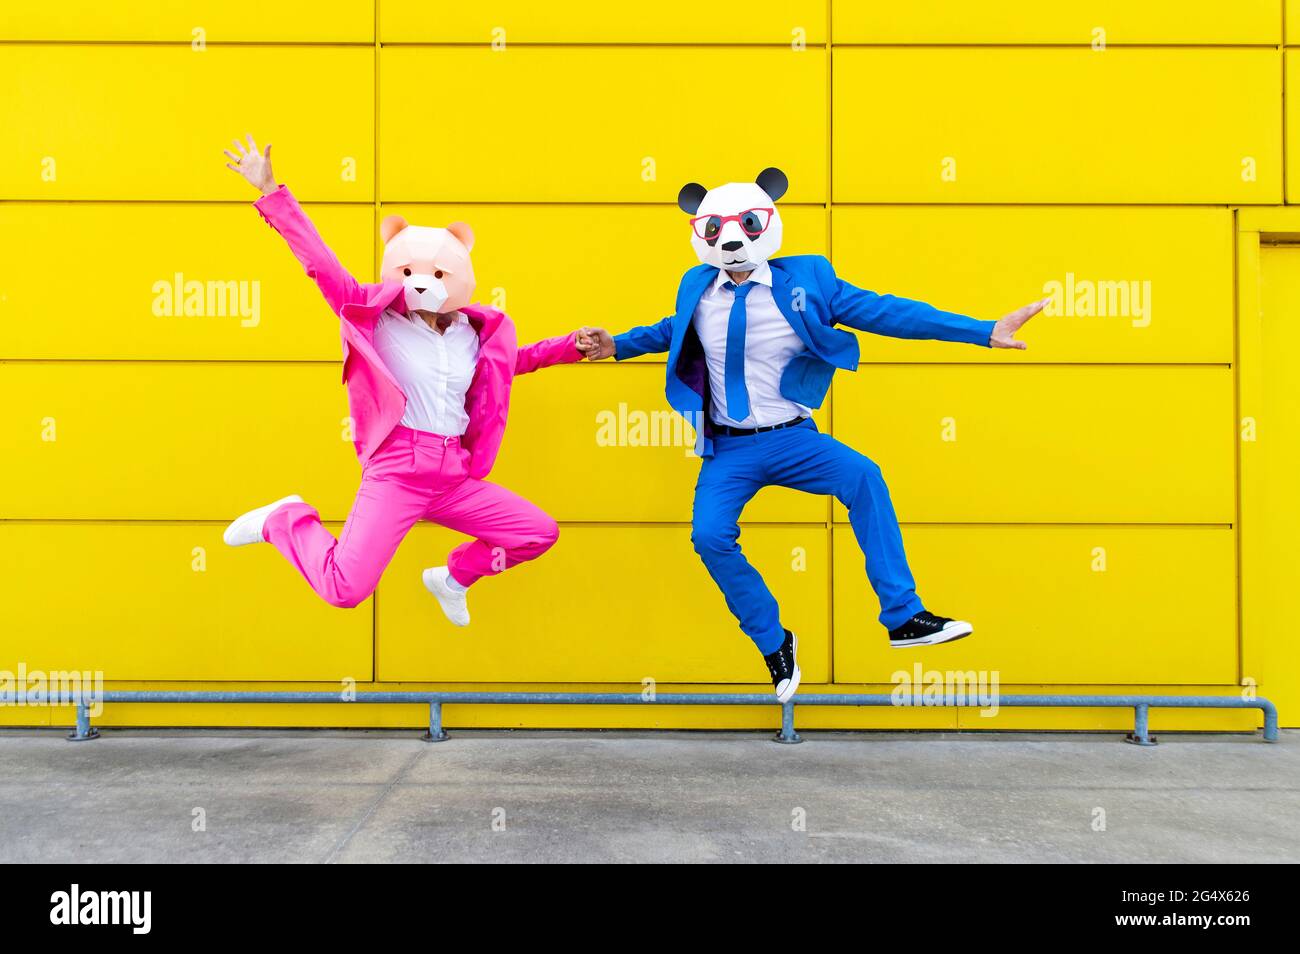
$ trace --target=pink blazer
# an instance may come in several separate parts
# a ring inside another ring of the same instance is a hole
[[[361,462],[366,462],[403,416],[407,398],[376,352],[374,338],[376,321],[387,307],[406,314],[402,283],[361,284],[348,273],[326,245],[290,191],[284,185],[255,201],[255,209],[285,240],[341,321],[343,372],[354,428],[356,449]],[[473,304],[462,309],[479,335],[480,349],[476,372],[465,399],[470,422],[461,444],[470,452],[469,475],[480,479],[486,477],[495,462],[506,427],[513,376],[556,364],[576,362],[583,357],[576,347],[576,333],[519,347],[513,323],[501,310]]]

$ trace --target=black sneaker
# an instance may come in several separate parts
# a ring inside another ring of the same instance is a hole
[[[790,630],[785,630],[785,640],[778,650],[764,657],[765,662],[769,670],[779,703],[785,703],[794,695],[800,683],[801,673],[796,660],[797,646],[797,638]]]
[[[904,624],[889,633],[890,645],[894,648],[934,645],[963,638],[973,633],[973,627],[970,623],[937,616],[923,610],[914,616]]]

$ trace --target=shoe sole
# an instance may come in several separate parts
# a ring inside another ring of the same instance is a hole
[[[947,629],[931,636],[902,641],[889,640],[891,648],[902,649],[917,646],[930,646],[959,640],[973,634],[973,625],[965,623],[951,629]]]
[[[801,671],[797,662],[797,648],[798,642],[797,635],[792,633],[792,654],[794,665],[794,671],[785,691],[777,694],[778,702],[783,704],[793,697],[799,686],[801,679]]]

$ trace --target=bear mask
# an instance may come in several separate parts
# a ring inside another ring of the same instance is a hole
[[[459,221],[442,228],[409,225],[403,217],[394,214],[382,220],[380,232],[385,244],[381,272],[382,281],[400,281],[404,288],[404,300],[408,312],[451,313],[469,304],[476,285],[469,255],[474,242],[473,230],[466,224]]]

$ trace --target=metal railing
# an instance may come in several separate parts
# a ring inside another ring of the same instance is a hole
[[[130,691],[110,690],[91,697],[81,695],[61,700],[40,699],[29,704],[73,704],[76,708],[76,727],[67,737],[74,742],[98,738],[98,730],[90,726],[91,707],[103,703],[173,703],[416,704],[429,706],[429,727],[424,740],[437,743],[449,738],[443,724],[443,705],[493,704],[518,705],[676,705],[781,706],[781,727],[774,740],[788,745],[803,741],[793,726],[795,706],[955,708],[979,708],[979,702],[927,702],[920,695],[898,698],[893,694],[805,694],[781,704],[768,694],[689,693],[657,694],[582,692],[434,691],[375,691],[346,696],[336,692],[250,691]],[[997,707],[1084,708],[1133,708],[1135,729],[1126,736],[1128,741],[1145,746],[1157,743],[1148,726],[1151,708],[1257,709],[1264,713],[1263,741],[1274,742],[1278,740],[1278,712],[1268,699],[1231,696],[1082,695],[1027,694],[998,696]]]

